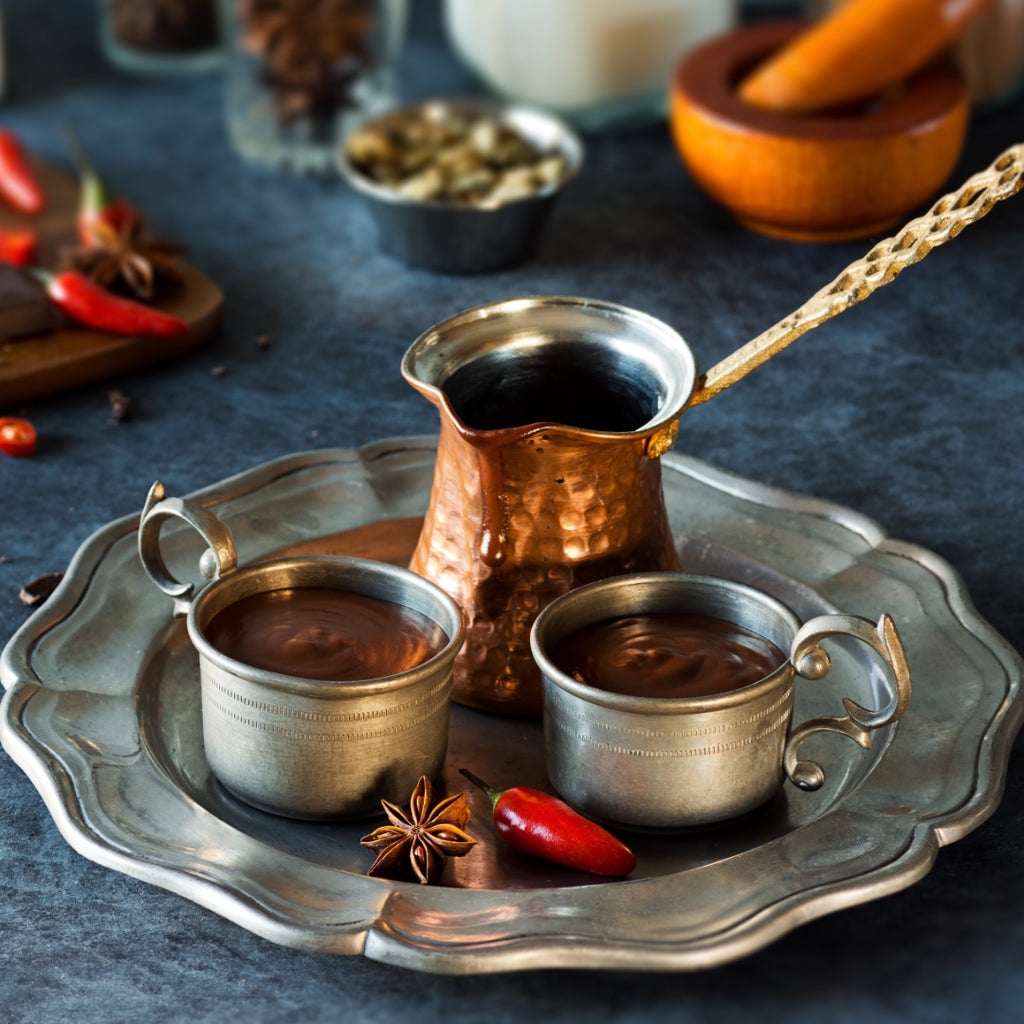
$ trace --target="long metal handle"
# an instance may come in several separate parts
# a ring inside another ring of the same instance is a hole
[[[967,226],[987,214],[995,203],[1016,193],[1024,184],[1024,143],[1018,143],[1007,150],[985,170],[972,176],[956,191],[937,200],[926,214],[911,221],[895,235],[881,242],[862,258],[852,264],[833,281],[815,294],[797,310],[717,364],[701,377],[690,406],[700,404],[733,384],[810,330],[867,298],[872,292],[895,279],[904,268],[924,258],[931,250],[955,237]]]
[[[824,770],[817,762],[797,760],[797,749],[810,734],[826,731],[837,732],[852,738],[863,748],[870,749],[872,731],[896,721],[907,708],[911,692],[910,675],[904,648],[892,619],[884,613],[876,625],[859,616],[836,614],[819,616],[810,620],[801,627],[792,643],[790,659],[798,675],[808,679],[822,679],[829,672],[830,660],[819,642],[833,636],[851,636],[870,645],[888,667],[891,676],[889,699],[885,706],[875,711],[865,708],[849,698],[842,700],[848,714],[841,717],[824,716],[811,719],[794,729],[788,738],[784,753],[783,765],[787,776],[801,789],[816,790],[824,783]]]

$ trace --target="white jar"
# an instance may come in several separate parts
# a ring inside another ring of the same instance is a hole
[[[737,0],[445,0],[445,27],[454,50],[488,87],[503,97],[536,104],[562,114],[584,129],[618,127],[653,120],[665,114],[671,68],[692,46],[736,24]]]

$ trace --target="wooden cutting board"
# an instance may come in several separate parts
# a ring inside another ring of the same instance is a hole
[[[56,331],[0,343],[0,410],[7,411],[32,400],[135,369],[185,353],[211,337],[220,325],[224,294],[217,285],[186,261],[179,261],[184,283],[161,298],[157,307],[188,322],[190,330],[178,336],[163,338],[116,335],[67,323]],[[24,217],[0,202],[0,231],[29,227],[36,231],[39,239],[39,265],[55,269],[61,247],[74,244],[79,190],[77,182],[62,170],[37,160],[33,162],[47,196],[47,207],[39,217]]]

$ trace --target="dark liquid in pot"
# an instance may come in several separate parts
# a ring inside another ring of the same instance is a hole
[[[473,431],[502,430],[535,423],[549,423],[605,432],[626,433],[637,431],[659,412],[659,384],[635,365],[617,361],[608,352],[582,344],[545,349],[542,355],[521,352],[481,358],[453,373],[442,387],[458,418]]]
[[[768,676],[783,664],[787,657],[773,642],[736,624],[715,617],[672,613],[659,613],[614,619],[588,626],[567,636],[548,653],[553,663],[568,675],[593,687],[614,693],[655,698],[703,697],[739,689]]]
[[[355,681],[395,675],[423,663],[443,649],[449,640],[440,626],[418,612],[393,603],[333,588],[307,587],[266,592],[238,600],[214,615],[204,632],[211,645],[229,657],[252,667],[296,677],[327,681]]]

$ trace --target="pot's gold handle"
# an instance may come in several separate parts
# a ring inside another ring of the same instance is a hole
[[[995,203],[1016,193],[1024,184],[1024,142],[1009,148],[987,169],[971,177],[956,191],[939,198],[926,214],[909,222],[900,232],[876,245],[867,255],[852,264],[833,281],[814,295],[796,311],[752,340],[702,375],[690,406],[700,404],[730,386],[789,345],[808,331],[865,299],[878,288],[892,281],[906,267],[920,260],[934,248],[957,236],[964,228],[987,214]]]
[[[871,731],[896,721],[905,711],[911,695],[911,680],[904,647],[891,617],[884,613],[876,625],[858,615],[832,614],[815,617],[802,626],[791,644],[790,660],[799,676],[814,680],[823,679],[829,672],[830,658],[819,642],[833,636],[851,636],[870,645],[888,667],[890,675],[888,701],[884,707],[873,711],[848,698],[842,700],[848,714],[841,717],[816,717],[803,723],[792,731],[785,746],[783,764],[786,775],[799,787],[806,790],[816,790],[824,783],[824,769],[816,762],[798,760],[797,749],[810,734],[828,731],[837,732],[852,738],[863,748],[871,749]]]
[[[168,570],[160,549],[160,527],[167,518],[178,518],[189,524],[202,536],[208,546],[199,560],[199,570],[204,579],[211,580],[225,576],[237,568],[237,555],[229,529],[216,515],[189,499],[167,498],[163,484],[159,480],[151,486],[141,515],[138,536],[138,553],[145,571],[159,588],[174,599],[174,615],[185,615],[188,611],[194,585],[177,580]]]

